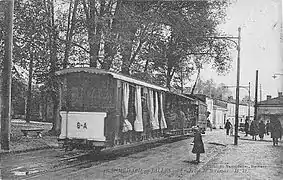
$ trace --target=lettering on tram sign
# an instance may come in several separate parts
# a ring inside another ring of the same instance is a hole
[[[77,122],[77,129],[87,129],[87,125],[88,124],[84,123]]]

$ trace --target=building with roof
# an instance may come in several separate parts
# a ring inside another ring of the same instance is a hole
[[[223,129],[224,127],[227,114],[227,108],[222,107],[217,105],[213,105],[213,116],[214,114],[213,119],[212,126],[215,128]]]
[[[240,102],[239,105],[239,112],[238,117],[239,123],[245,123],[245,120],[248,116],[250,113],[250,120],[252,120],[254,115],[254,106],[252,102],[250,105],[248,103],[244,103]],[[231,97],[230,96],[227,102],[227,118],[234,126],[235,122],[235,116],[236,104],[236,100]]]
[[[266,100],[262,101],[259,102],[257,108],[258,106],[258,112],[257,117],[258,120],[262,120],[266,121],[269,120],[269,116],[272,115],[276,115],[279,119],[280,120],[282,125],[283,125],[283,97],[282,92],[278,92],[278,97],[275,97],[273,98],[269,95],[268,94]]]
[[[196,94],[197,98],[198,97],[206,103],[207,107],[207,111],[210,112],[208,119],[209,119],[211,123],[213,128],[222,128],[224,127],[224,123],[226,119],[227,109],[227,103],[224,101],[219,99],[213,98],[203,94]]]
[[[218,99],[209,97],[209,96],[202,94],[198,94],[195,96],[197,96],[203,100],[207,105],[207,109],[210,113],[209,117],[208,117],[212,124],[213,128],[224,128],[227,118],[234,126],[235,122],[235,118],[236,100],[231,96],[226,100]],[[239,123],[245,123],[246,116],[247,118],[250,113],[250,120],[252,120],[254,115],[254,105],[252,101],[250,105],[248,103],[240,102],[239,107],[239,113],[238,115],[239,119]]]

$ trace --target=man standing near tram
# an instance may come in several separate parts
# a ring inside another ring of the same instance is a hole
[[[225,122],[225,127],[224,127],[226,130],[226,135],[229,135],[229,132],[232,126],[232,125],[229,121],[229,120],[228,118],[226,124]]]

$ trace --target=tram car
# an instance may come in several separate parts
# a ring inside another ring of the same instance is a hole
[[[63,142],[63,146],[67,149],[80,148],[93,148],[98,151],[106,147],[136,142],[148,139],[161,137],[161,131],[167,128],[167,124],[165,120],[164,111],[164,94],[168,89],[126,76],[104,70],[84,67],[85,68],[70,68],[55,72],[62,84],[60,90],[61,108],[60,112],[61,120],[61,133],[59,137],[59,141]]]
[[[104,148],[139,142],[164,137],[167,132],[180,132],[180,135],[184,134],[184,130],[192,126],[194,121],[198,122],[200,118],[196,111],[193,108],[197,106],[195,99],[182,95],[172,93],[166,88],[145,82],[131,77],[108,71],[89,67],[79,67],[65,69],[55,72],[61,84],[60,91],[60,101],[61,133],[58,139],[66,150],[79,149],[91,149],[98,152]],[[176,118],[170,122],[170,110],[178,110]]]
[[[192,103],[191,108],[191,109],[193,113],[192,117],[196,118],[192,121],[194,122],[193,126],[199,126],[200,130],[204,135],[207,127],[207,119],[206,115],[207,111],[207,105],[203,99],[202,99],[198,96],[190,94],[185,94],[186,96],[191,98],[194,99],[194,103]]]
[[[197,124],[200,128],[202,133],[204,134],[206,130],[207,126],[207,114],[206,116],[207,110],[207,104],[203,101],[199,99],[195,100],[197,101]]]
[[[171,135],[184,135],[189,132],[191,127],[196,124],[197,116],[195,109],[196,105],[195,103],[195,99],[186,96],[181,94],[177,94],[172,92],[166,92],[165,97],[166,97],[165,102],[165,118],[167,122],[168,130],[167,128],[167,133]]]

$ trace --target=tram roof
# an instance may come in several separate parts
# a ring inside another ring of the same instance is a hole
[[[186,96],[186,95],[173,92],[168,92],[169,94],[178,96],[183,98],[188,99],[192,101],[195,101],[196,99],[192,97]]]
[[[112,76],[114,77],[112,78],[118,79],[131,83],[147,87],[151,88],[168,92],[169,91],[168,88],[166,88],[143,81],[124,75],[112,72],[101,69],[94,68],[90,67],[75,67],[73,68],[67,68],[56,72],[55,74],[59,76],[71,73],[86,72],[86,73],[99,74],[108,74]]]

